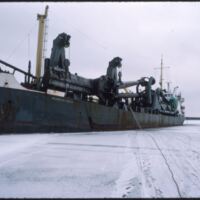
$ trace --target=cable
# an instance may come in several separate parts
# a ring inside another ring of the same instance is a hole
[[[70,25],[72,28],[73,29],[79,33],[87,39],[94,42],[97,46],[101,47],[104,51],[106,50],[107,51],[108,49],[108,47],[104,45],[103,45],[99,42],[93,38],[82,31],[73,25],[71,24],[67,22],[70,22],[68,20],[64,19],[67,23],[68,24],[70,24]],[[109,54],[108,53],[108,52],[105,53]],[[109,55],[110,57],[110,54]]]
[[[36,23],[35,22],[34,26],[31,26],[33,27],[29,30],[28,35],[26,34],[24,38],[21,40],[20,40],[18,44],[12,51],[6,59],[7,60],[9,60],[15,53],[18,49],[23,43],[26,39],[29,34],[30,36],[35,27]]]
[[[167,167],[171,175],[173,181],[176,187],[179,197],[182,197],[180,189],[178,184],[174,176],[174,174],[167,160],[166,156],[165,156],[157,142],[153,136],[143,129],[140,123],[137,119],[137,118],[134,113],[134,112],[130,106],[130,110],[134,119],[134,120],[136,123],[139,129],[144,131],[144,133],[150,137],[159,151],[164,160]],[[137,130],[136,133],[137,134],[138,134]]]

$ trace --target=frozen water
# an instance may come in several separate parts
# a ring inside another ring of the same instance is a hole
[[[153,129],[110,132],[72,133],[57,134],[1,135],[0,138],[0,197],[36,197],[63,198],[122,197],[200,197],[200,121],[188,121],[184,122],[184,126]]]

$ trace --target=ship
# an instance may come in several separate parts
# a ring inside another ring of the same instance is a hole
[[[161,73],[160,86],[154,90],[152,87],[156,82],[154,77],[142,77],[137,80],[131,81],[126,81],[122,80],[122,72],[117,70],[122,67],[122,58],[118,56],[112,58],[108,64],[107,71],[102,75],[94,79],[86,78],[70,72],[70,60],[65,57],[65,49],[70,47],[70,35],[66,33],[61,33],[54,39],[50,57],[42,60],[42,53],[44,37],[45,22],[48,15],[48,6],[46,6],[44,15],[38,14],[39,25],[36,70],[35,74],[31,74],[31,64],[29,60],[27,72],[5,61],[0,60],[1,67],[0,70],[0,133],[53,133],[82,132],[106,131],[132,130],[137,129],[166,127],[183,125],[185,118],[184,108],[183,104],[184,100],[181,95],[163,88],[162,83],[162,71],[163,69],[161,61]],[[24,77],[24,81],[20,83],[15,76],[15,72],[21,73]],[[44,65],[44,72],[41,74],[41,66]],[[135,87],[135,92],[131,91],[129,87]],[[7,69],[2,70],[3,66]]]

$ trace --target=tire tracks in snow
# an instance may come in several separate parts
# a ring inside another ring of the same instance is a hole
[[[168,162],[166,157],[162,151],[156,140],[151,134],[147,133],[147,134],[152,140],[162,156],[169,171],[171,175],[173,181],[175,185],[180,198],[182,198],[182,197],[179,186],[174,176],[174,174]]]
[[[122,172],[116,182],[115,190],[113,192],[111,196],[114,197],[119,197],[126,198],[131,196],[136,197],[140,197],[144,195],[142,184],[144,182],[143,177],[141,160],[140,159],[140,155],[139,148],[133,149],[130,152],[130,147],[132,144],[132,140],[134,140],[134,143],[137,147],[137,132],[133,133],[128,133],[127,138],[127,147],[124,153],[126,157],[126,162],[123,168]]]
[[[136,150],[135,155],[135,159],[136,165],[137,163],[137,169],[138,173],[133,176],[131,176],[132,174],[129,167],[132,166],[132,171],[135,170],[133,163],[134,161],[130,161],[126,166],[125,164],[124,170],[121,175],[119,179],[118,178],[118,182],[124,178],[122,174],[124,174],[123,172],[125,172],[126,176],[125,178],[124,185],[120,184],[118,184],[117,189],[119,189],[121,193],[117,196],[126,197],[132,197],[136,195],[139,195],[135,197],[144,197],[146,194],[144,190],[147,188],[143,187],[142,188],[142,184],[147,183],[149,188],[150,189],[153,185],[155,193],[155,196],[162,196],[162,191],[158,188],[156,188],[154,184],[154,180],[155,180],[152,175],[149,166],[152,163],[148,161],[148,157],[142,158],[141,155],[138,136],[138,132],[140,132],[136,130],[135,138],[134,142],[137,143],[138,147]],[[166,166],[171,176],[171,178],[174,184],[178,194],[179,198],[182,198],[182,196],[179,185],[176,179],[175,178],[174,173],[167,159],[155,138],[150,134],[142,128],[141,124],[138,121],[134,113],[131,108],[131,110],[134,122],[137,124],[139,130],[142,130],[144,134],[145,135],[149,136],[153,142],[153,143],[163,159]],[[131,142],[132,141],[130,137],[128,135],[129,139],[127,147],[130,148]],[[139,193],[133,193],[130,191],[134,191],[134,188],[137,188],[139,191]],[[130,171],[130,174],[128,174],[129,172]]]
[[[172,179],[175,185],[180,198],[182,197],[179,186],[174,176],[174,174],[167,160],[167,159],[163,153],[160,147],[154,137],[150,134],[144,130],[143,130],[141,125],[137,119],[131,107],[130,110],[134,119],[134,120],[136,123],[139,129],[144,131],[144,133],[146,133],[152,140],[162,156],[168,169],[171,174]]]
[[[113,192],[113,197],[137,198],[146,197],[163,197],[163,192],[161,188],[160,189],[158,185],[156,185],[156,180],[153,175],[151,170],[152,164],[152,162],[150,158],[148,153],[145,153],[144,149],[141,148],[140,139],[141,136],[140,131],[135,131],[134,133],[130,133],[128,134],[127,143],[127,150],[128,148],[129,150],[132,145],[139,147],[130,152],[130,150],[128,151],[129,155],[130,156],[126,158],[127,162],[124,166],[119,178],[116,182],[116,190],[114,194]],[[158,151],[157,146],[154,150]]]
[[[141,148],[140,139],[141,136],[145,136],[143,132],[140,135],[140,131],[137,131],[128,136],[127,143],[127,149],[131,147],[134,143],[138,148],[133,151],[129,152],[130,154],[119,178],[116,183],[116,190],[119,190],[112,196],[115,197],[136,198],[147,197],[145,198],[154,197],[163,197],[163,193],[162,188],[161,189],[157,183],[156,185],[156,179],[152,173],[152,170],[153,164],[150,158],[149,153],[151,153],[147,151],[147,153]],[[159,152],[157,146],[154,150],[156,149],[156,152]],[[151,138],[148,139],[152,140]],[[151,144],[155,145],[154,143]]]
[[[182,196],[179,185],[178,184],[174,176],[173,170],[172,170],[166,157],[160,147],[158,143],[154,137],[150,134],[147,132],[143,130],[152,140],[156,147],[160,153],[165,162],[166,165],[171,175],[173,181],[176,187],[179,197],[181,198]],[[136,123],[140,125],[138,126],[142,131],[142,127],[139,123],[139,122]],[[135,119],[137,122],[136,116]],[[132,114],[134,115],[133,111]]]
[[[151,173],[150,167],[151,163],[148,159],[148,156],[144,158],[141,157],[140,147],[139,145],[138,132],[140,132],[136,130],[135,138],[134,143],[138,145],[138,149],[137,147],[135,154],[135,157],[132,156],[127,163],[124,168],[124,169],[116,183],[116,189],[117,193],[113,194],[119,197],[119,196],[124,197],[143,197],[147,195],[145,194],[149,195],[149,193],[145,191],[147,189],[141,185],[147,183],[148,189],[154,188],[154,192],[155,196],[162,196],[162,192],[159,188],[155,187],[154,182],[155,180]],[[179,186],[174,176],[174,174],[166,158],[155,139],[153,138],[147,133],[148,134],[144,134],[149,136],[153,142],[156,148],[160,153],[169,172],[170,172],[171,176],[176,188],[179,197],[182,197],[179,187]],[[134,113],[131,109],[134,122],[137,124],[139,130],[141,130],[145,132],[142,128],[136,117]],[[133,137],[131,141],[130,136],[128,133],[128,138],[127,149],[128,147],[129,149],[133,139]],[[132,172],[134,171],[135,173]]]
[[[192,141],[191,144],[187,143],[185,143],[185,140],[179,140],[179,137],[174,138],[180,142],[179,146],[183,147],[182,151],[173,153],[169,152],[168,159],[172,163],[174,168],[176,169],[178,178],[179,176],[182,192],[182,196],[186,197],[186,196],[190,197],[193,196],[199,197],[200,192],[200,178],[199,173],[200,167],[199,169],[200,160],[198,155],[197,159],[195,154],[194,156],[194,152],[193,148],[197,148],[196,147]],[[165,143],[170,143],[168,138],[167,137]],[[187,137],[184,138],[188,138],[187,135],[182,134]]]

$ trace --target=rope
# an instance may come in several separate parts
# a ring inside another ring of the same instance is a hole
[[[100,49],[103,49],[105,53],[111,57],[112,55],[113,57],[113,54],[106,45],[104,45],[90,36],[85,33],[78,28],[73,25],[69,23],[69,21],[65,19],[63,19],[68,25],[70,24],[70,27],[77,32],[81,34],[80,35],[84,36],[85,38],[91,41],[93,41],[93,43],[100,47],[102,48]],[[108,51],[109,49],[109,53]]]
[[[155,145],[159,151],[164,160],[167,167],[171,175],[173,181],[176,187],[179,197],[182,197],[180,189],[178,184],[174,176],[174,174],[167,160],[167,159],[161,149],[156,140],[152,135],[148,133],[144,130],[143,130],[152,140]],[[135,121],[139,129],[142,130],[142,126],[141,125],[137,119],[137,118],[134,113],[131,107],[130,106],[130,110]],[[138,133],[136,130],[136,134],[138,135]]]
[[[27,38],[30,34],[31,35],[35,27],[36,23],[35,23],[33,27],[32,25],[32,28],[27,32],[29,33],[24,36],[26,37],[23,37],[23,39],[19,41],[16,47],[14,48],[6,59],[7,60],[9,60],[15,53],[24,42]]]

